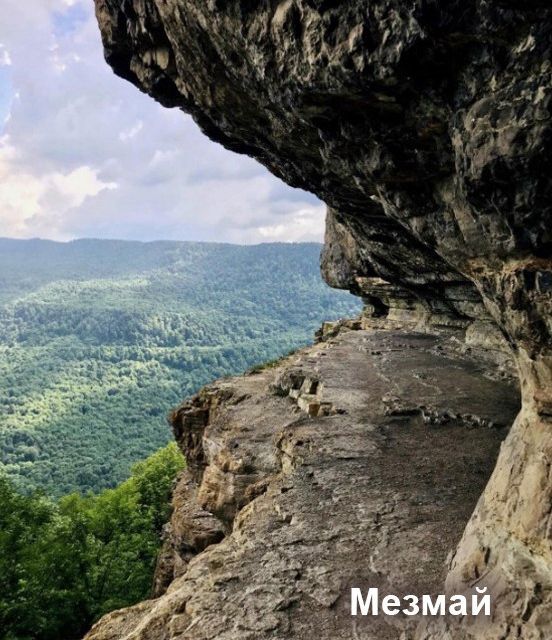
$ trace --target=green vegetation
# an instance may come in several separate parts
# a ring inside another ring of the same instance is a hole
[[[286,354],[276,358],[260,363],[256,364],[251,367],[246,371],[246,375],[253,375],[261,372],[265,370],[274,368],[279,366],[285,359],[293,354],[294,349]]]
[[[69,640],[80,638],[102,614],[147,599],[161,539],[161,530],[169,515],[169,498],[174,478],[185,463],[170,435],[165,416],[170,408],[214,378],[274,366],[285,353],[307,343],[322,321],[357,313],[360,303],[347,293],[334,291],[323,285],[318,272],[319,245],[263,245],[248,247],[195,243],[136,243],[86,240],[64,244],[0,239],[0,640]]]
[[[135,466],[131,477],[115,489],[107,490],[96,496],[68,495],[55,504],[41,494],[21,495],[5,477],[0,477],[0,640],[70,640],[82,637],[94,621],[106,612],[135,603],[148,597],[160,539],[161,527],[168,517],[169,496],[175,476],[185,462],[173,443]]]
[[[28,493],[39,487],[55,498],[77,490],[83,493],[113,487],[126,478],[133,463],[162,447],[171,439],[165,416],[172,407],[216,377],[239,373],[309,342],[321,322],[358,313],[360,303],[347,293],[332,290],[321,281],[318,264],[319,244],[271,244],[245,247],[219,244],[158,242],[154,243],[85,240],[62,244],[43,241],[0,240],[0,467],[18,489]]]

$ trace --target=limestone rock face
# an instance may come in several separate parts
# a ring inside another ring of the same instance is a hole
[[[467,353],[458,353],[458,334],[447,331],[439,334],[341,327],[325,340],[258,374],[215,382],[173,413],[175,434],[190,463],[175,492],[173,515],[158,577],[169,588],[156,599],[105,617],[90,633],[87,640],[258,640],[265,639],[382,640],[413,637],[418,621],[406,617],[357,620],[350,616],[350,587],[378,586],[384,593],[441,593],[446,572],[445,561],[457,542],[493,466],[499,446],[518,409],[518,394],[512,380]]]
[[[453,326],[480,348],[499,341],[491,321],[506,339],[519,369],[523,407],[504,446],[496,469],[471,519],[450,566],[447,587],[458,592],[471,587],[475,576],[484,574],[497,604],[493,624],[483,632],[470,620],[451,632],[446,621],[422,632],[432,637],[521,638],[550,638],[546,621],[552,617],[552,545],[550,525],[552,438],[552,183],[551,178],[552,8],[547,0],[472,0],[348,0],[95,0],[107,60],[116,72],[165,105],[189,111],[207,134],[230,149],[253,156],[288,183],[314,192],[329,205],[327,239],[321,265],[328,282],[363,295],[374,318],[387,319],[391,326]],[[238,510],[242,479],[230,491],[237,502],[230,508],[225,497],[204,489],[211,505],[225,504],[224,523]]]
[[[546,271],[551,243],[549,194],[551,65],[550,48],[551,11],[547,2],[534,0],[519,7],[508,1],[397,2],[393,0],[330,2],[323,0],[248,1],[244,0],[95,0],[108,61],[116,71],[167,106],[178,106],[190,112],[209,136],[236,151],[251,154],[290,184],[312,190],[332,207],[362,247],[361,275],[377,276],[418,290],[422,298],[454,300],[446,288],[456,289],[475,277],[488,297],[502,297],[504,287],[516,288],[516,273]],[[531,261],[529,257],[542,258],[545,264]]]

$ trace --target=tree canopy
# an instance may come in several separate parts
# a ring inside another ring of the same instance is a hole
[[[81,637],[102,614],[146,599],[150,593],[153,572],[160,543],[161,530],[169,515],[170,493],[176,475],[185,464],[176,444],[172,443],[144,461],[135,465],[130,478],[114,489],[105,490],[99,494],[84,496],[74,493],[55,503],[40,493],[21,495],[5,476],[0,476],[0,640],[70,640]]]
[[[145,243],[87,240],[64,243],[0,240],[0,466],[21,490],[29,492],[39,487],[54,496],[113,487],[127,477],[131,465],[166,444],[172,438],[165,417],[172,407],[217,377],[241,373],[253,365],[270,360],[310,342],[320,322],[357,313],[360,303],[348,293],[332,290],[321,281],[318,265],[320,246],[315,244],[270,244],[254,246],[165,242]]]

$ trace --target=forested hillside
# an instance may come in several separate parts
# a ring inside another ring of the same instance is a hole
[[[183,456],[173,442],[133,467],[131,477],[114,489],[105,490],[97,495],[82,496],[76,493],[66,496],[55,502],[39,494],[21,495],[0,473],[0,640],[70,640],[81,638],[95,620],[105,613],[147,598],[151,593],[152,578],[160,542],[161,531],[170,511],[170,495],[175,476],[184,466]]]
[[[321,321],[357,313],[360,303],[347,293],[332,290],[321,281],[318,266],[318,244],[269,244],[254,246],[162,242],[148,243],[84,240],[63,244],[37,240],[23,241],[0,240],[0,466],[21,490],[39,488],[54,496],[115,486],[128,475],[131,465],[168,443],[170,436],[165,417],[170,408],[214,378],[243,371],[252,365],[278,356],[309,341]]]

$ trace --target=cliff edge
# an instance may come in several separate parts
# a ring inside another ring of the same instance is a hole
[[[106,616],[90,633],[87,640],[203,640],[318,639],[331,640],[412,638],[419,620],[406,617],[350,617],[350,587],[378,587],[382,594],[441,594],[448,555],[452,552],[489,476],[501,442],[519,407],[515,383],[503,372],[458,349],[458,336],[446,330],[439,335],[378,328],[359,322],[269,368],[253,374],[215,382],[173,413],[174,435],[188,458],[188,468],[179,479],[173,500],[174,510],[155,578],[158,598]]]
[[[314,192],[328,204],[327,238],[321,266],[329,283],[364,296],[369,316],[383,331],[402,333],[405,341],[414,340],[413,352],[424,353],[417,330],[437,340],[444,334],[455,337],[491,370],[502,371],[504,356],[488,357],[489,353],[511,354],[518,370],[522,407],[499,454],[497,465],[449,562],[446,590],[459,594],[484,581],[495,601],[492,620],[440,620],[417,629],[418,638],[543,639],[552,636],[552,545],[550,527],[552,439],[552,283],[551,182],[552,8],[542,0],[515,3],[508,0],[422,1],[234,0],[94,0],[108,62],[116,72],[168,107],[180,107],[192,115],[207,135],[233,150],[253,156],[288,183]],[[266,478],[273,454],[261,454],[259,488],[267,491],[246,505],[236,502],[234,518],[209,521],[218,514],[209,500],[206,519],[220,543],[195,557],[156,605],[158,635],[137,635],[153,614],[134,611],[100,624],[95,637],[110,625],[127,625],[119,637],[228,637],[214,630],[230,623],[223,606],[214,602],[208,613],[196,599],[186,600],[181,589],[195,589],[209,599],[190,572],[205,570],[201,556],[220,553],[237,536],[246,536],[249,550],[262,543],[263,533],[247,527],[256,508],[278,503]],[[270,621],[260,585],[240,576],[229,579],[230,589],[253,589],[241,616]],[[344,416],[366,407],[367,391],[357,362],[347,378],[356,390]],[[339,514],[315,517],[315,492],[306,503],[313,536],[333,524],[338,531]],[[306,631],[289,631],[287,637],[340,637],[321,619]],[[282,604],[292,627],[302,620],[301,608],[312,596],[303,595],[297,604]],[[457,388],[450,398],[467,404],[453,413],[466,416],[474,396]],[[366,451],[379,449],[368,437],[357,445],[366,453],[362,468],[367,477],[372,467]],[[312,567],[324,565],[324,547],[313,544]],[[384,572],[411,571],[397,551],[395,569],[389,564]],[[347,470],[332,476],[333,491],[346,486]],[[411,378],[406,357],[393,375]],[[337,461],[344,436],[328,443]],[[249,637],[277,637],[274,626]],[[269,591],[277,580],[266,573],[263,587]],[[372,537],[367,549],[382,543],[384,533]],[[430,516],[421,506],[418,515],[422,526]],[[346,419],[315,415],[310,422]],[[361,514],[369,499],[366,494],[355,508]],[[212,446],[204,433],[197,450]],[[369,566],[369,550],[363,563],[357,554],[357,566]],[[409,406],[414,399],[408,392],[401,401]],[[487,396],[487,412],[493,405],[492,395]],[[432,446],[418,453],[430,457]],[[405,513],[404,528],[413,532]],[[291,546],[281,539],[280,551]]]

